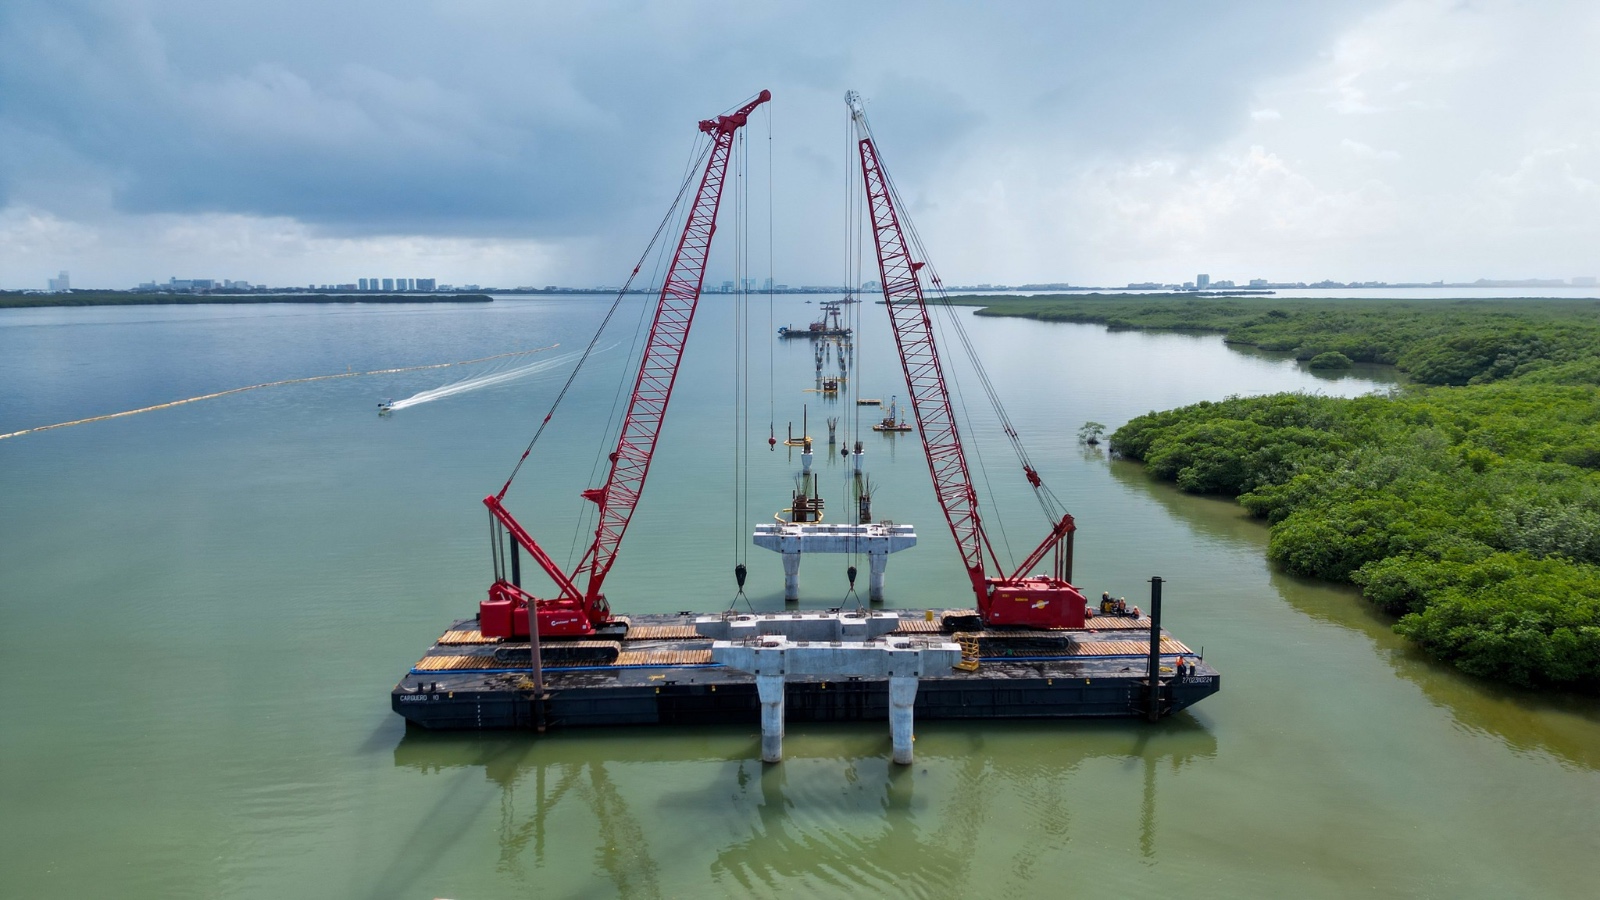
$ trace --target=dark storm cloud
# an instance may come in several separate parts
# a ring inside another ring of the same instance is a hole
[[[777,96],[776,129],[793,157],[840,158],[843,90],[861,89],[903,182],[937,167],[943,156],[1004,137],[1049,134],[1083,155],[1163,142],[1194,144],[1216,139],[1238,123],[1251,82],[1317,51],[1331,30],[1372,4],[1230,3],[937,5],[669,3],[277,2],[250,6],[189,2],[8,0],[0,14],[0,200],[51,209],[83,191],[102,192],[125,214],[218,212],[289,217],[337,234],[556,236],[593,233],[603,222],[657,213],[690,152],[693,122],[766,86]],[[786,189],[808,196],[825,187],[815,166],[806,166]]]

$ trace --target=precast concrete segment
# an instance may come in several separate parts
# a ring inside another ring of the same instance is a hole
[[[906,676],[893,676],[888,679],[889,701],[889,718],[891,733],[893,763],[909,766],[913,761],[913,711],[918,688],[918,678]]]
[[[948,675],[961,659],[961,648],[953,642],[925,638],[893,637],[867,641],[794,641],[782,636],[768,635],[737,642],[724,640],[713,641],[712,660],[728,668],[757,675],[770,674],[825,676],[839,679],[850,678],[922,677],[926,675]]]
[[[785,578],[785,601],[799,601],[799,577],[800,555],[799,551],[783,551],[782,556],[782,562]]]
[[[781,636],[796,641],[867,641],[895,631],[906,621],[891,612],[862,612],[827,613],[773,613],[757,615],[701,616],[695,620],[694,629],[700,636],[716,640],[738,642],[761,636]]]
[[[762,760],[768,764],[782,761],[782,742],[784,734],[784,706],[785,680],[782,673],[774,674],[757,674],[755,678],[761,707],[762,745]]]
[[[881,601],[888,554],[915,546],[917,540],[914,527],[909,525],[809,523],[759,524],[754,530],[753,541],[756,546],[782,553],[785,573],[785,600],[799,600],[799,558],[805,553],[832,553],[865,554],[869,557],[869,595],[871,600]]]
[[[949,675],[961,658],[960,645],[946,641],[893,637],[867,641],[795,641],[774,634],[738,641],[714,641],[711,659],[729,668],[754,674],[761,701],[762,737],[762,759],[772,763],[782,759],[784,681],[789,676],[824,676],[831,679],[866,678],[887,678],[889,689],[889,717],[894,761],[902,765],[912,763],[913,715],[919,679],[926,675]]]
[[[869,600],[874,601],[879,601],[883,599],[885,577],[887,561],[887,554],[869,553]]]

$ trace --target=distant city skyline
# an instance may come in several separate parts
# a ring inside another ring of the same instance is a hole
[[[1250,278],[1241,284],[1232,279],[1213,279],[1209,273],[1198,273],[1191,281],[1134,281],[1112,284],[1087,284],[1064,281],[1044,282],[984,282],[946,286],[946,292],[1015,290],[1022,291],[1218,291],[1405,288],[1600,288],[1600,276],[1572,276],[1568,278],[1478,279],[1470,281],[1441,280],[1409,282],[1325,279],[1314,281]],[[180,279],[174,276],[166,282],[142,282],[131,288],[83,288],[79,290],[129,290],[139,292],[289,291],[304,290],[327,292],[413,292],[494,291],[518,293],[619,291],[620,284],[567,284],[483,286],[477,283],[455,285],[418,277],[364,277],[352,282],[310,282],[275,285],[255,284],[242,280],[200,278]],[[742,288],[749,293],[867,292],[878,289],[879,282],[868,279],[858,287],[833,284],[789,284],[770,278],[744,278]],[[739,284],[734,280],[708,278],[703,289],[705,293],[732,293]],[[71,291],[68,271],[62,270],[57,277],[47,279],[46,292]],[[39,288],[0,286],[0,290],[35,290]],[[635,291],[651,290],[647,286],[635,285]]]

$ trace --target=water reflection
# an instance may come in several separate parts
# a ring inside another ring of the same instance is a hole
[[[1137,835],[1091,837],[1125,841],[1149,861],[1160,842],[1160,775],[1216,756],[1216,738],[1192,717],[1181,715],[1152,726],[1117,722],[932,723],[920,729],[915,766],[891,765],[884,736],[860,727],[821,727],[789,735],[784,764],[761,764],[758,740],[747,729],[624,729],[490,737],[409,730],[394,749],[395,766],[431,773],[479,770],[498,791],[498,871],[522,883],[548,883],[550,869],[580,864],[553,851],[553,836],[596,849],[595,866],[618,897],[652,897],[675,893],[678,883],[707,880],[738,894],[771,894],[797,886],[877,893],[937,894],[980,877],[971,867],[1003,861],[1007,872],[1027,881],[1047,856],[1073,840],[1074,810],[1110,788],[1130,810],[1138,802]],[[993,840],[993,829],[1025,830],[1030,839],[1012,844]],[[1084,779],[1079,769],[1093,765],[1097,776]],[[1107,770],[1138,777],[1108,779]]]
[[[1247,357],[1288,364],[1321,381],[1334,381],[1353,380],[1375,382],[1384,385],[1395,385],[1405,382],[1396,366],[1371,363],[1354,362],[1349,369],[1337,370],[1311,369],[1306,363],[1296,361],[1294,351],[1271,351],[1240,344],[1226,344],[1229,350]]]
[[[1345,628],[1368,637],[1377,655],[1398,675],[1417,686],[1434,705],[1449,712],[1458,724],[1476,733],[1490,735],[1516,750],[1546,752],[1570,765],[1589,770],[1600,769],[1600,710],[1590,696],[1528,690],[1472,677],[1429,656],[1392,630],[1395,620],[1366,601],[1356,588],[1304,579],[1273,570],[1269,582],[1291,607],[1313,619]]]
[[[1259,557],[1271,590],[1291,608],[1317,622],[1332,625],[1365,636],[1374,654],[1399,676],[1420,688],[1429,701],[1449,714],[1462,728],[1491,736],[1518,751],[1548,753],[1565,764],[1588,770],[1600,769],[1600,710],[1591,698],[1570,694],[1538,692],[1515,688],[1472,677],[1423,653],[1391,630],[1395,620],[1366,602],[1355,587],[1292,576],[1272,568],[1265,560],[1268,531],[1264,523],[1249,518],[1231,501],[1184,494],[1171,485],[1148,478],[1140,464],[1115,460],[1109,465],[1112,476],[1127,488],[1155,501],[1199,536],[1228,543]],[[1248,689],[1247,683],[1235,680],[1233,690]]]

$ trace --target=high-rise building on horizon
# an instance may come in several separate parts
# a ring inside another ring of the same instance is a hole
[[[1195,282],[1195,286],[1197,290],[1205,290],[1210,286],[1211,278],[1209,274],[1202,273],[1197,275]]]
[[[420,278],[415,280],[415,285],[417,290],[430,292],[436,290],[436,279],[430,278]]]
[[[390,278],[382,278],[382,290],[386,292],[393,291],[394,289],[394,279]]]
[[[62,270],[57,278],[48,279],[48,290],[51,292],[70,292],[70,281],[68,271]]]

